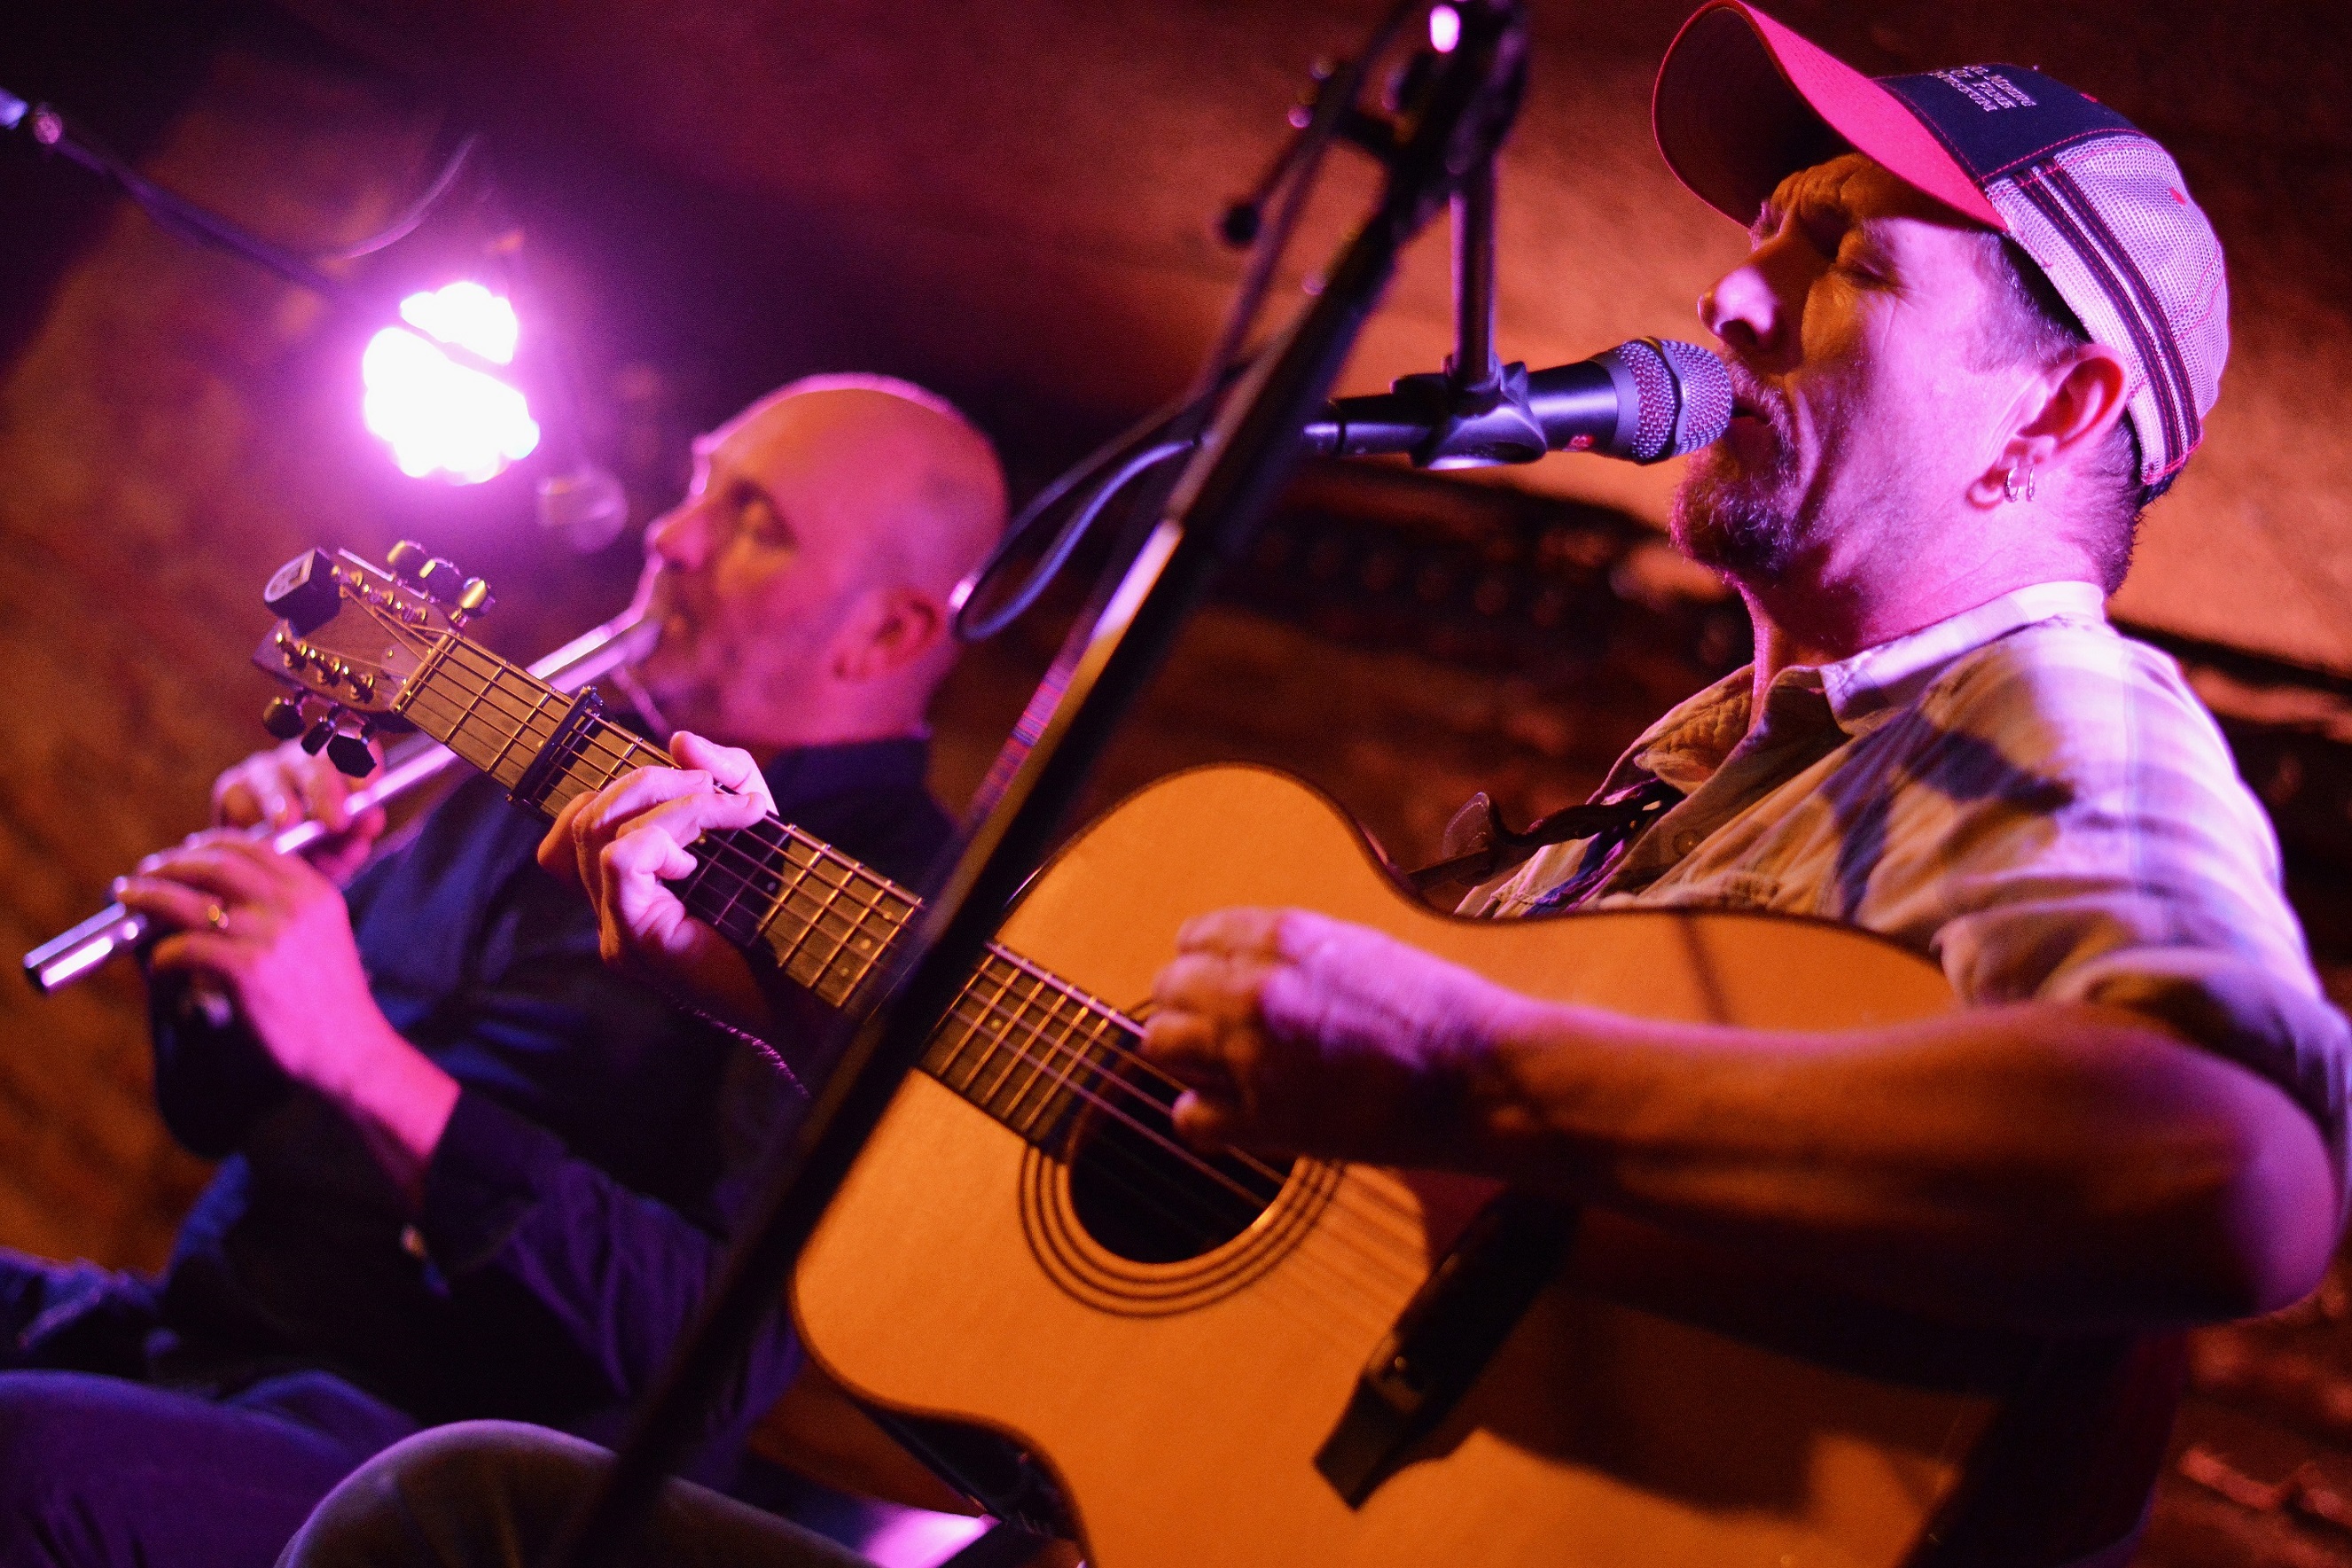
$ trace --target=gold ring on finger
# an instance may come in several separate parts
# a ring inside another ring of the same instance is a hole
[[[205,924],[215,932],[225,935],[229,931],[229,914],[221,903],[215,901],[207,904],[204,913]]]

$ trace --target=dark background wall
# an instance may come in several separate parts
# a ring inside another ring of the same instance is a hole
[[[159,180],[291,248],[320,253],[373,232],[416,193],[461,132],[484,131],[496,184],[468,182],[417,235],[338,275],[387,298],[466,271],[488,235],[520,222],[535,331],[564,340],[585,393],[578,429],[649,516],[677,494],[687,436],[779,381],[814,370],[882,369],[938,386],[991,430],[1024,490],[1183,383],[1237,271],[1208,225],[1272,151],[1307,60],[1362,33],[1367,4],[771,5],[762,0],[446,0],[164,5],[100,0],[12,20],[0,87],[64,105]],[[0,706],[12,727],[0,754],[0,945],[18,952],[103,902],[107,879],[201,821],[208,779],[262,739],[253,717],[270,688],[246,665],[268,571],[313,542],[373,553],[411,535],[494,580],[504,602],[485,630],[507,653],[531,656],[617,607],[635,567],[628,543],[583,558],[538,533],[528,500],[537,465],[463,492],[403,479],[358,424],[357,350],[379,321],[164,235],[83,175],[9,141],[0,160]],[[1102,773],[1100,800],[1178,766],[1234,758],[1288,766],[1331,789],[1402,862],[1430,859],[1452,808],[1483,787],[1521,819],[1579,797],[1647,716],[1744,656],[1743,631],[1710,580],[1679,569],[1652,534],[1675,474],[1559,458],[1497,486],[1360,468],[1314,472],[1184,644]],[[1882,5],[1790,0],[1786,18],[1873,69],[2014,57],[2081,82],[2168,138],[2231,247],[2238,353],[2207,456],[2156,516],[2122,611],[2184,653],[2281,826],[2298,899],[2332,977],[2352,959],[2347,598],[2345,285],[2352,282],[2352,132],[2337,7]],[[1504,171],[1503,347],[1549,364],[1645,330],[1696,335],[1689,301],[1739,242],[1663,174],[1642,121],[1648,77],[1684,6],[1642,0],[1606,10],[1540,6],[1536,91]],[[0,980],[0,1245],[152,1267],[203,1174],[153,1120],[136,978],[121,968],[53,999]],[[2285,1320],[2200,1337],[2199,1380],[2150,1562],[2352,1563],[2352,1374],[2340,1281]],[[1025,699],[1069,610],[1066,591],[961,670],[938,714],[940,789],[961,802]],[[1443,240],[1423,244],[1348,374],[1356,390],[1436,363],[1446,345]],[[1365,178],[1342,170],[1301,254],[1327,251]]]

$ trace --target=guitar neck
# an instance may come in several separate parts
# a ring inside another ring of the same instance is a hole
[[[677,887],[685,907],[746,951],[767,954],[788,977],[832,1007],[841,1007],[877,967],[921,905],[914,894],[772,814],[748,828],[708,833],[693,848],[699,864]],[[1077,1110],[1109,1092],[1118,1063],[1139,1044],[1136,1028],[1110,1008],[993,944],[934,1038],[921,1069],[1032,1143],[1051,1147],[1066,1133]],[[669,754],[599,715],[591,693],[573,698],[456,632],[439,635],[393,710],[509,789],[517,800],[551,819],[573,800],[640,767],[675,767]]]

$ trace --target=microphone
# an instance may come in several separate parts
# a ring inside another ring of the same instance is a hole
[[[1644,338],[1628,341],[1586,361],[1530,373],[1517,361],[1497,368],[1485,385],[1461,385],[1450,372],[1411,374],[1393,382],[1390,393],[1335,400],[1303,433],[1306,450],[1319,456],[1407,453],[1416,466],[1443,469],[1530,463],[1555,450],[1588,451],[1646,465],[1685,454],[1721,439],[1732,417],[1733,393],[1728,372],[1715,353],[1693,343]]]

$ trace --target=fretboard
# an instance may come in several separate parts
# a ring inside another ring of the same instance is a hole
[[[747,952],[768,954],[788,977],[838,1008],[867,979],[921,904],[896,883],[772,815],[746,829],[707,834],[691,847],[700,864],[678,887],[685,906]],[[932,1040],[923,1070],[1034,1144],[1056,1147],[1084,1106],[1131,1102],[1138,1091],[1118,1070],[1139,1043],[1136,1027],[1111,1008],[993,944]],[[675,766],[669,754],[597,714],[593,697],[569,697],[519,667],[454,632],[437,637],[394,710],[546,817],[637,768]]]

